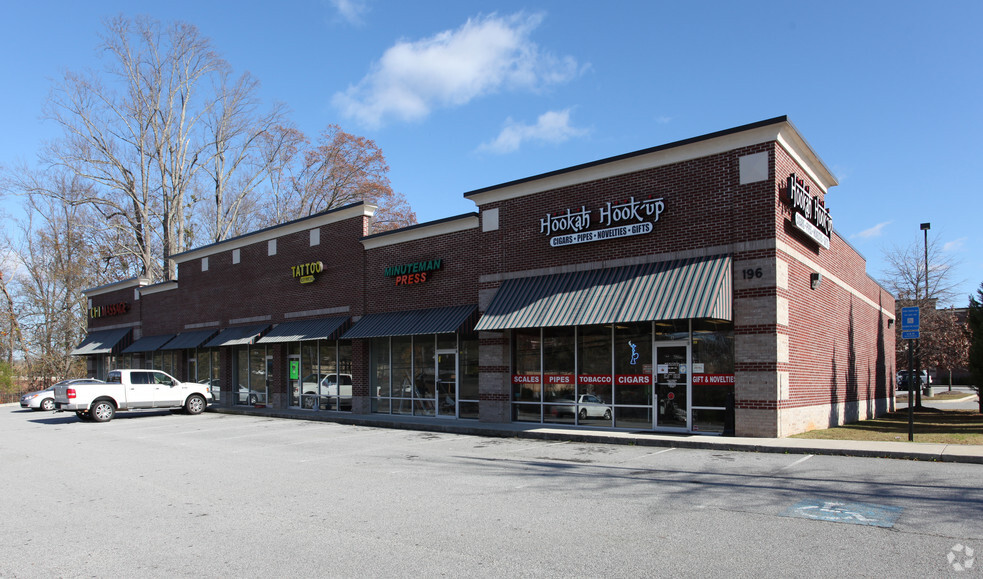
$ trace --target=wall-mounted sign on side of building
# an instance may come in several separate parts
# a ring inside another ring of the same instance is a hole
[[[292,277],[299,278],[301,284],[312,283],[315,279],[315,275],[322,272],[324,268],[322,261],[318,261],[292,266],[291,269]]]
[[[130,304],[126,302],[120,302],[120,303],[101,306],[96,306],[89,309],[89,317],[93,319],[98,318],[122,315],[128,312],[130,308]]]
[[[579,210],[566,209],[566,211],[547,215],[540,220],[540,233],[552,236],[549,241],[552,247],[557,247],[633,236],[651,233],[665,209],[665,200],[661,197],[636,200],[633,196],[619,203],[608,202],[597,210],[597,224],[604,228],[591,230],[593,211],[582,205]]]
[[[387,267],[384,271],[384,276],[395,278],[395,286],[423,283],[431,279],[432,272],[442,269],[443,265],[443,259],[435,259],[407,264]]]
[[[826,249],[830,249],[830,239],[832,232],[832,219],[828,211],[817,196],[812,196],[807,185],[792,172],[787,179],[787,197],[793,210],[795,226],[820,245]]]

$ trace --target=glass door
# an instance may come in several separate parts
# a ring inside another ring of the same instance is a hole
[[[657,410],[656,408],[656,427],[688,429],[688,389],[689,385],[688,374],[688,345],[686,341],[675,342],[656,342],[656,362],[655,367],[656,385],[655,389]]]
[[[457,360],[457,351],[453,349],[443,350],[437,350],[436,361],[436,399],[437,416],[455,418],[457,414],[458,383]]]

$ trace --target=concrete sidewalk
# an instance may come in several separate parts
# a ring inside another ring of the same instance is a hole
[[[260,408],[231,408],[212,406],[208,411],[223,413],[310,420],[382,428],[391,428],[494,437],[522,438],[546,440],[735,451],[868,457],[983,464],[983,445],[953,445],[929,443],[827,440],[783,438],[745,438],[687,434],[667,434],[646,432],[613,431],[528,423],[488,424],[468,420],[440,419],[385,415],[356,415],[340,412],[315,412],[289,409],[283,410]]]

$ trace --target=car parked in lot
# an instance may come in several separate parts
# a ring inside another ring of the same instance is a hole
[[[571,416],[577,415],[581,421],[590,418],[602,418],[605,420],[611,420],[611,407],[596,395],[590,394],[581,394],[576,399],[569,397],[556,400],[551,408],[550,412],[554,417]]]
[[[927,370],[922,370],[918,376],[916,376],[916,381],[915,386],[919,387],[933,384],[932,383],[932,378]],[[908,370],[903,370],[898,372],[897,377],[897,386],[900,388],[908,388]]]
[[[200,414],[206,407],[212,396],[207,386],[193,382],[182,382],[163,372],[155,370],[122,369],[109,372],[106,382],[94,384],[75,384],[55,385],[55,399],[56,409],[74,411],[80,419],[98,422],[109,422],[118,411],[139,409],[182,408],[189,414]]]
[[[21,396],[20,401],[20,407],[38,411],[50,411],[55,410],[54,389],[58,386],[69,384],[83,384],[102,383],[103,381],[96,379],[84,378],[62,380],[48,388],[38,391],[27,393]]]

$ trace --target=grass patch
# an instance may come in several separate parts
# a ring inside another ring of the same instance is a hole
[[[973,410],[941,410],[927,409],[914,412],[914,442],[968,445],[983,445],[983,415]],[[793,436],[792,438],[837,440],[883,441],[899,441],[906,442],[908,438],[908,413],[906,408],[875,419],[866,420],[842,426],[812,431]]]
[[[954,391],[952,392],[943,392],[933,396],[922,396],[923,401],[932,401],[955,400],[961,399],[974,396],[974,393],[962,391]],[[899,392],[896,397],[898,400],[907,400],[907,392]]]

